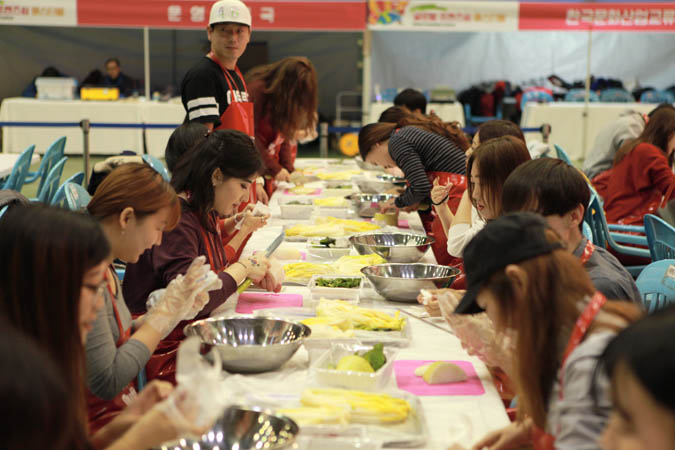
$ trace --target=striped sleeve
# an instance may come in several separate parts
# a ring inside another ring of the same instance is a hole
[[[220,115],[219,100],[222,101],[218,96],[222,90],[218,86],[218,80],[216,75],[207,69],[201,68],[188,74],[185,79],[182,88],[182,99],[187,115],[187,121],[197,121],[203,123],[219,123]]]
[[[214,116],[218,117],[218,104],[214,96],[202,97],[187,101],[187,108],[188,120],[192,121],[202,117]]]

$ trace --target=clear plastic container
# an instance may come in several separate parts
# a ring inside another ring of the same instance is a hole
[[[314,207],[312,203],[312,200],[305,197],[292,197],[279,200],[279,206],[281,213],[281,218],[283,219],[306,220],[311,218]],[[304,203],[302,204],[295,204],[297,203]]]
[[[394,368],[393,363],[398,353],[397,349],[390,347],[385,347],[383,351],[387,360],[384,366],[373,373],[339,370],[333,369],[344,356],[353,355],[357,352],[363,353],[372,349],[373,345],[339,344],[333,343],[328,351],[316,359],[310,366],[310,374],[319,385],[370,391],[384,389],[391,378]]]
[[[320,298],[345,300],[351,303],[358,303],[360,291],[363,286],[364,281],[363,277],[353,276],[327,275],[314,275],[310,280],[309,285],[308,285],[312,294],[312,301],[316,303],[318,302]],[[353,288],[341,288],[317,286],[317,279],[337,279],[342,278],[355,279],[359,281],[358,286]]]
[[[343,256],[350,254],[351,250],[351,246],[347,238],[336,237],[336,241],[335,246],[327,247],[321,245],[320,241],[325,238],[309,238],[307,241],[307,254],[311,259],[326,260],[336,260]]]

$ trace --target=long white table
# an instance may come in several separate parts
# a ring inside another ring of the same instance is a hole
[[[0,178],[4,178],[10,174],[20,154],[4,154],[0,153]],[[31,165],[32,165],[40,161],[40,156],[34,153],[31,159]]]
[[[0,121],[21,122],[79,122],[84,119],[89,119],[93,123],[144,124],[163,124],[180,125],[186,115],[179,99],[164,103],[131,98],[118,101],[85,101],[77,100],[65,101],[22,98],[6,98],[0,105]],[[36,152],[43,153],[54,140],[62,135],[68,137],[65,149],[66,154],[83,154],[83,133],[79,127],[11,127],[3,127],[3,153],[19,153],[29,145],[36,144]],[[131,150],[139,154],[143,154],[143,130],[139,128],[91,128],[89,136],[91,154],[111,155],[118,154],[125,150]],[[146,145],[149,153],[157,157],[163,157],[165,146],[174,128],[163,129],[146,129]]]
[[[550,142],[561,146],[572,159],[576,160],[584,158],[587,151],[591,149],[597,136],[602,129],[616,120],[623,111],[630,109],[643,113],[648,113],[657,106],[653,104],[633,103],[617,103],[595,102],[589,103],[588,114],[586,118],[587,122],[587,129],[586,140],[583,139],[583,127],[585,107],[584,103],[555,102],[553,103],[530,103],[526,104],[521,121],[521,127],[538,127],[546,123],[552,126]],[[525,133],[527,142],[534,140],[541,141],[541,133]]]
[[[437,318],[429,318],[421,305],[389,302],[382,298],[371,289],[364,289],[361,294],[360,305],[392,310],[399,309],[407,315],[412,329],[412,341],[409,347],[401,349],[397,359],[425,360],[466,360],[473,364],[486,392],[479,396],[419,396],[427,423],[429,432],[429,440],[423,448],[445,450],[449,444],[458,443],[467,448],[487,433],[505,426],[509,423],[503,404],[497,391],[485,366],[478,358],[470,356],[463,350],[459,342],[445,322]],[[244,251],[244,255],[266,248],[272,240],[278,236],[282,229],[283,224],[293,222],[280,219],[279,215],[278,200],[285,195],[278,191],[271,199],[272,218],[266,226],[254,233]],[[284,373],[284,380],[288,387],[306,382],[308,359],[307,352],[301,349],[288,364],[288,374]],[[302,294],[304,302],[310,300],[310,290],[306,287],[285,285],[281,292]],[[422,226],[417,214],[401,213],[401,219],[407,219],[411,229],[421,232]],[[307,165],[322,165],[326,161],[314,160],[298,160],[296,167]],[[285,242],[281,245],[304,249],[304,243]],[[423,262],[436,262],[430,250],[424,257]],[[246,375],[264,380],[272,375]],[[396,389],[396,383],[393,375],[388,388]],[[234,310],[235,304],[229,306]]]
[[[465,125],[464,111],[461,103],[457,102],[452,103],[431,103],[427,104],[427,113],[432,111],[444,121],[449,122],[458,121],[462,127]],[[370,104],[369,119],[369,123],[377,122],[382,112],[394,104],[390,102],[375,102]]]

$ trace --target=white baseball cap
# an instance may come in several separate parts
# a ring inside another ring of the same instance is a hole
[[[243,24],[251,27],[251,14],[247,6],[241,0],[221,0],[214,3],[211,8],[209,20],[209,26],[219,23],[227,22]]]

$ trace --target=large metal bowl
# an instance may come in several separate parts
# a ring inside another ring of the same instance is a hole
[[[309,327],[297,322],[276,318],[266,318],[249,315],[229,318],[211,318],[198,321],[186,326],[184,331],[187,336],[195,335],[205,344],[213,346],[220,354],[223,368],[228,371],[242,373],[258,373],[276,370],[292,357],[303,342],[311,333]]]
[[[417,263],[409,264],[392,263],[364,267],[361,271],[370,281],[377,293],[391,301],[402,302],[415,302],[421,289],[434,289],[448,287],[459,273],[458,269],[453,267],[440,265]]]
[[[207,450],[253,450],[264,449],[273,450],[286,448],[293,444],[299,429],[296,423],[288,417],[275,414],[271,411],[253,407],[230,406],[216,422],[211,430],[203,435],[199,440],[187,439],[182,439],[175,443],[162,446],[162,450],[192,450],[196,449]]]
[[[379,205],[396,196],[391,194],[355,193],[348,196],[347,197],[352,203],[356,211],[360,217],[365,217],[370,218],[374,217],[374,214],[380,210]]]
[[[375,253],[383,257],[387,262],[394,263],[413,263],[420,260],[435,241],[435,239],[424,235],[409,233],[380,233],[376,232],[356,235],[349,238],[351,244],[359,254],[363,255]]]

